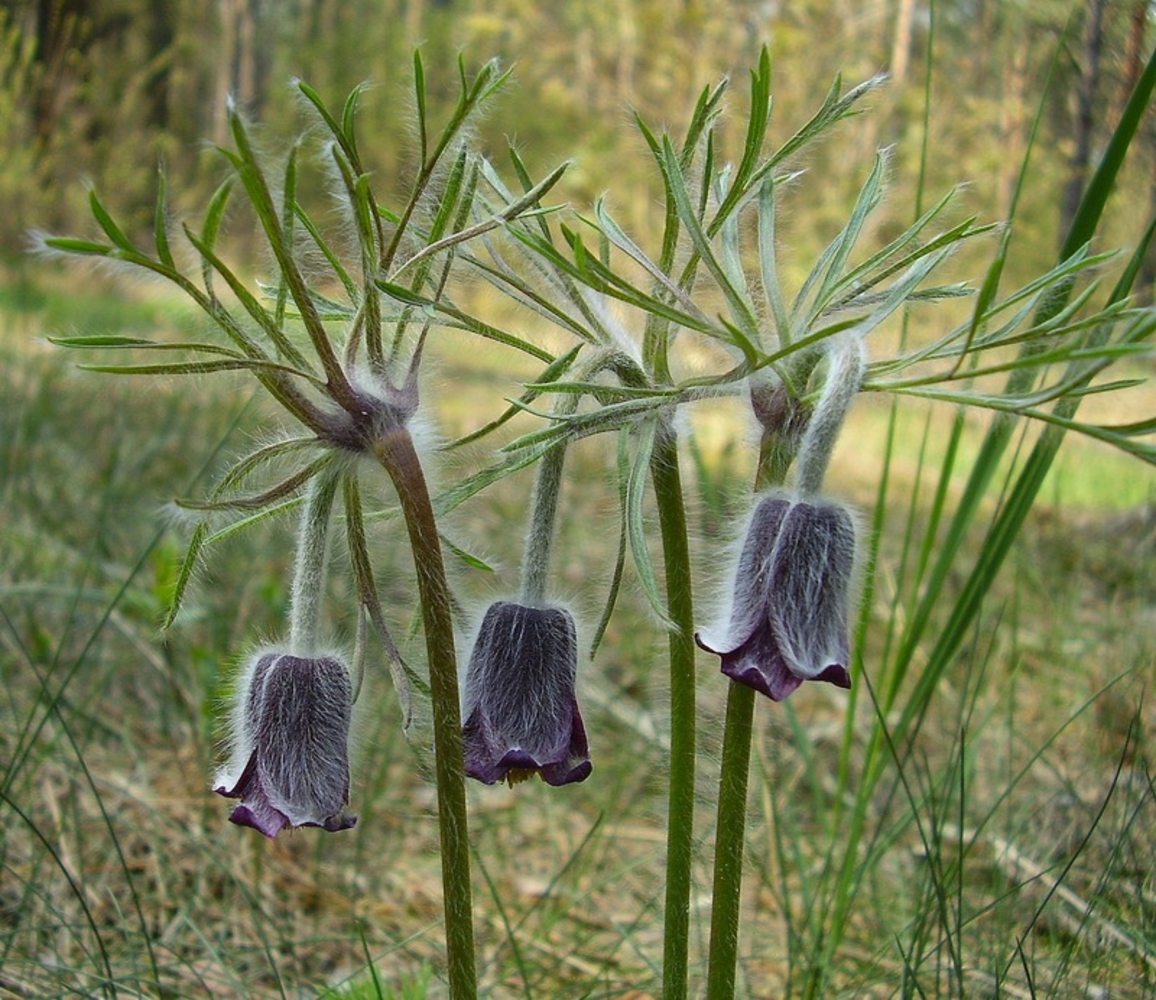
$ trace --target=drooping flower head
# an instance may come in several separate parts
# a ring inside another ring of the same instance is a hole
[[[587,740],[575,693],[578,649],[575,623],[566,609],[533,607],[509,602],[496,602],[486,610],[468,665],[464,689],[463,732],[466,774],[490,785],[505,778],[512,784],[537,773],[551,786],[584,780],[591,772]]]
[[[854,521],[847,509],[835,503],[771,494],[763,497],[755,507],[736,567],[729,621],[719,637],[696,635],[699,646],[722,657],[722,673],[778,701],[788,696],[805,680],[818,680],[850,688],[848,628],[856,542]]]
[[[351,828],[357,819],[345,813],[349,798],[348,740],[352,710],[352,689],[349,668],[336,656],[300,657],[288,653],[267,651],[254,656],[243,675],[234,716],[234,746],[228,768],[218,776],[215,790],[223,796],[240,799],[229,817],[234,824],[251,826],[271,838],[286,827],[317,826],[332,831]]]

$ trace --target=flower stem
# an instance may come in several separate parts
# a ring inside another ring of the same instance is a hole
[[[477,995],[468,832],[458,681],[450,595],[444,567],[436,521],[420,461],[408,430],[399,426],[379,436],[372,444],[372,452],[391,478],[405,519],[416,571],[427,650],[432,708],[449,986],[451,1000],[467,1000]]]
[[[694,622],[688,531],[678,462],[677,439],[673,428],[661,423],[651,459],[651,472],[657,504],[664,557],[668,612],[675,627],[669,634],[671,721],[663,985],[663,996],[668,1000],[687,996],[690,893],[692,881],[695,767],[696,757],[696,714]]]
[[[565,456],[565,442],[550,449],[539,461],[531,507],[531,518],[523,555],[521,591],[521,599],[527,606],[538,607],[545,601],[549,563]]]
[[[707,993],[708,1000],[730,1000],[734,995],[736,972],[749,765],[756,691],[746,685],[731,682],[729,686],[720,775]]]
[[[732,681],[729,685],[719,781],[710,938],[708,958],[707,1000],[732,1000],[735,989],[750,755],[756,694],[753,688]],[[765,429],[762,437],[755,486],[757,491],[782,484],[790,467],[796,444],[792,433],[780,434]]]
[[[800,447],[797,462],[797,484],[801,493],[805,495],[817,493],[820,489],[836,441],[847,413],[859,391],[866,365],[866,355],[861,336],[849,331],[830,349],[827,375],[825,384]]]
[[[296,549],[290,608],[290,645],[295,655],[308,657],[316,653],[325,585],[325,572],[328,548],[328,530],[339,477],[331,467],[326,467],[312,480],[305,497]]]

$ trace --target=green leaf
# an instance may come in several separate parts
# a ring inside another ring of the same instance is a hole
[[[137,349],[161,351],[176,351],[196,353],[212,354],[234,359],[241,359],[245,356],[230,349],[215,344],[195,342],[159,342],[130,337],[105,335],[76,337],[48,337],[49,342],[62,347],[73,349]]]
[[[107,335],[94,335],[90,336],[60,337],[48,337],[49,342],[57,346],[82,349],[95,348],[121,348],[162,346],[153,341],[129,336]]]
[[[167,193],[167,185],[166,176],[162,168],[157,170],[158,186],[154,215],[154,239],[159,260],[166,266],[170,268],[176,268],[169,243],[167,229],[168,224]]]
[[[439,537],[448,550],[465,565],[470,568],[481,570],[488,573],[495,573],[495,568],[479,556],[467,551],[447,537],[444,533],[439,532]]]
[[[744,143],[743,155],[727,195],[722,201],[707,231],[713,235],[718,232],[724,223],[731,218],[742,199],[746,197],[749,186],[756,175],[770,119],[771,103],[771,68],[769,51],[765,44],[761,50],[758,68],[751,73],[750,108],[748,114],[748,128]]]
[[[780,344],[784,346],[789,345],[793,339],[793,330],[789,313],[786,306],[778,276],[775,240],[775,217],[776,213],[775,196],[776,179],[771,175],[767,175],[760,188],[758,207],[758,241],[760,272],[764,292],[776,329]]]
[[[202,225],[200,239],[202,245],[210,251],[214,250],[222,225],[225,211],[232,193],[233,179],[228,177],[216,190],[210,200]],[[210,260],[202,252],[202,273],[204,286],[207,292],[213,296],[213,271]]]
[[[334,463],[333,453],[325,453],[298,470],[274,486],[259,493],[246,496],[237,496],[205,501],[177,500],[180,506],[191,510],[210,511],[228,511],[261,510],[298,492],[302,487],[316,476],[332,468]]]
[[[44,245],[52,249],[71,254],[107,256],[112,252],[112,246],[80,238],[51,236],[44,239]]]
[[[419,145],[421,160],[425,164],[428,154],[428,135],[425,79],[423,63],[419,49],[415,48],[413,55],[413,81],[419,131]]]
[[[451,450],[473,442],[487,435],[502,426],[515,415],[524,411],[524,407],[538,397],[542,393],[537,389],[532,387],[519,398],[518,402],[509,406],[499,417],[474,431],[444,446],[442,450]],[[551,382],[560,377],[567,371],[584,345],[576,345],[547,366],[538,381],[545,383]]]
[[[729,304],[735,327],[741,332],[741,339],[746,345],[736,342],[736,346],[741,346],[747,354],[758,341],[758,325],[753,306],[747,298],[746,290],[735,285],[718,259],[707,233],[700,224],[685,183],[677,156],[668,138],[663,138],[662,165],[682,225],[685,229],[698,256],[707,268]]]
[[[210,361],[147,365],[81,365],[82,370],[115,374],[138,375],[197,375],[228,371],[242,370],[255,372],[278,371],[299,377],[314,380],[310,374],[280,363],[258,358],[238,358]]]
[[[356,283],[316,226],[301,206],[297,204],[294,208],[298,220],[302,223],[312,239],[327,261],[344,288],[351,302],[357,302],[360,297],[360,292]],[[326,304],[339,305],[314,293],[314,299],[323,309]],[[340,309],[345,310],[348,315],[354,312],[341,304]]]
[[[177,575],[167,611],[160,625],[162,631],[169,629],[176,619],[186,591],[207,538],[209,526],[206,520],[198,523],[192,534]]]
[[[116,224],[111,215],[101,202],[97,193],[94,189],[89,191],[89,202],[92,213],[96,220],[113,244],[132,256],[143,256],[138,249]]]
[[[379,280],[375,283],[379,289],[399,302],[429,310],[431,316],[440,315],[456,321],[457,325],[487,339],[518,349],[541,361],[550,362],[554,360],[554,356],[544,349],[495,327],[452,306],[444,301],[436,301],[417,294],[408,287],[385,280]]]
[[[618,448],[620,528],[617,552],[606,601],[592,637],[589,654],[591,659],[595,657],[613,613],[621,587],[625,566],[625,558],[629,545],[627,503],[627,488],[629,461],[629,445],[630,435],[628,429],[622,429],[618,439]]]
[[[205,546],[216,544],[267,520],[292,511],[299,507],[304,501],[304,497],[299,495],[234,521],[207,535],[204,541]]]
[[[329,111],[319,93],[310,85],[303,80],[297,79],[296,84],[300,92],[310,103],[318,113],[335,140],[342,144],[345,137],[342,127]]]
[[[288,339],[273,315],[268,312],[234,273],[211,249],[186,229],[186,236],[214,272],[222,276],[235,296],[272,342],[281,356],[288,359],[303,374],[317,381],[311,370],[311,364]]]
[[[275,442],[258,449],[236,462],[222,478],[210,495],[215,499],[219,498],[245,479],[264,464],[296,452],[316,448],[319,444],[318,439],[314,437],[297,437]]]
[[[452,487],[440,493],[434,498],[433,505],[438,516],[443,516],[485,488],[513,473],[534,464],[555,445],[556,441],[550,441],[538,447],[524,449],[460,481]]]
[[[222,224],[225,211],[232,193],[234,183],[232,178],[228,178],[216,189],[209,202],[201,230],[201,240],[203,244],[211,249],[215,246]]]

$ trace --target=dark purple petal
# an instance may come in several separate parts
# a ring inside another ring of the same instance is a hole
[[[490,785],[519,771],[536,771],[553,786],[586,779],[591,770],[586,736],[576,700],[577,640],[573,618],[560,608],[536,608],[499,601],[487,610],[475,642],[466,674],[463,736],[466,774]]]
[[[843,507],[799,501],[791,510],[783,525],[775,556],[768,605],[769,617],[778,648],[789,669],[805,680],[820,679],[827,670],[837,666],[844,676],[849,659],[848,626],[849,601],[855,550],[855,529],[850,515]]]
[[[771,576],[773,571],[773,560],[783,523],[791,508],[791,501],[780,495],[771,495],[760,501],[752,514],[739,560],[736,573],[728,634],[736,645],[749,639],[767,622],[767,606]]]
[[[814,680],[830,683],[838,687],[846,689],[850,689],[852,684],[850,674],[846,667],[840,664],[833,664],[822,671]]]
[[[790,671],[777,649],[769,625],[756,631],[747,641],[734,649],[726,651],[711,649],[696,636],[699,645],[708,651],[721,656],[721,672],[736,681],[754,689],[775,701],[783,700],[801,685],[803,679]]]
[[[232,787],[219,786],[214,790],[223,797],[243,799],[230,813],[229,820],[234,824],[252,827],[271,839],[284,828],[291,825],[287,817],[271,805],[258,779],[256,755],[252,753],[244,770]]]
[[[266,803],[251,799],[250,804],[243,803],[236,806],[229,815],[229,821],[237,825],[248,826],[257,830],[269,838],[274,838],[283,829],[291,826],[289,820],[282,814],[271,807]]]

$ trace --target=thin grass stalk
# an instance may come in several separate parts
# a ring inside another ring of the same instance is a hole
[[[696,755],[696,689],[693,598],[687,523],[678,462],[677,434],[669,425],[660,423],[649,465],[657,504],[665,570],[668,615],[675,628],[669,632],[670,684],[671,691],[666,886],[664,937],[663,995],[668,1000],[687,996],[690,897],[692,882],[695,771]]]
[[[371,451],[389,475],[398,497],[407,528],[416,571],[427,653],[431,696],[440,843],[442,861],[443,897],[449,987],[451,1000],[469,1000],[477,996],[470,861],[461,720],[451,599],[445,572],[436,520],[420,460],[409,432],[400,426],[375,438]]]

